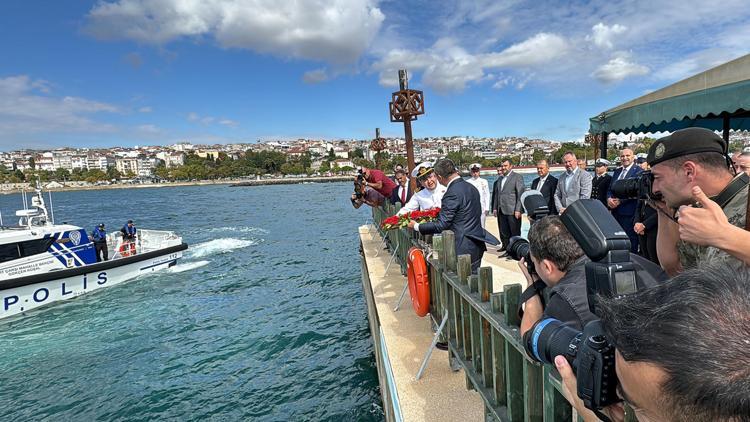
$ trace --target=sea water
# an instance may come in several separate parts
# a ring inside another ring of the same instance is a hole
[[[62,192],[52,196],[56,222],[80,225],[91,231],[100,222],[115,232],[130,218],[141,228],[177,231],[190,246],[177,266],[68,301],[53,304],[22,316],[0,321],[0,406],[4,420],[245,420],[274,421],[301,420],[383,420],[381,403],[360,278],[357,227],[371,219],[367,206],[354,211],[348,199],[353,187],[349,182],[233,188],[226,185]],[[0,195],[0,208],[6,224],[21,204],[21,195]],[[527,186],[536,175],[524,174]]]
[[[357,228],[369,218],[368,210],[353,210],[348,198],[353,187],[348,183],[333,183],[232,188],[227,185],[86,191],[52,193],[56,222],[80,225],[91,231],[100,222],[112,233],[132,218],[138,228],[177,231],[190,246],[177,266],[90,294],[54,304],[20,317],[0,320],[0,407],[3,420],[249,420],[272,421],[303,420],[383,420],[378,384],[362,291]],[[0,195],[0,208],[6,224],[21,204],[21,195]]]

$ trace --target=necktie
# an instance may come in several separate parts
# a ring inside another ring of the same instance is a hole
[[[621,172],[618,178],[618,180],[620,180],[624,178],[627,173],[627,169],[624,167],[623,167]]]
[[[401,201],[403,205],[406,201],[406,187],[402,186],[401,189],[402,189],[401,196]]]

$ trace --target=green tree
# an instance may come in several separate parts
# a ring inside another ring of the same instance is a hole
[[[55,171],[54,176],[55,180],[60,181],[58,182],[66,181],[70,179],[70,173],[67,169],[61,168],[57,168]]]
[[[332,161],[336,159],[336,156],[333,148],[330,148],[328,152],[328,156],[327,157],[329,161]]]
[[[533,153],[533,162],[535,163],[541,160],[546,159],[546,155],[543,151],[539,149],[535,149]]]
[[[28,163],[29,167],[33,170],[36,168],[35,159],[33,156],[29,158]]]

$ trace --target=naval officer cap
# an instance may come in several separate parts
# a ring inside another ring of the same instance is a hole
[[[611,164],[609,160],[601,158],[600,158],[596,160],[595,165],[597,167],[603,166],[607,166],[607,168]]]
[[[470,165],[470,170],[481,170],[481,164],[479,163],[474,163]]]
[[[670,135],[659,139],[653,143],[649,150],[646,161],[653,166],[665,161],[687,155],[699,153],[717,153],[723,155],[727,155],[727,145],[723,138],[711,130],[703,128],[692,127],[675,131]]]
[[[422,179],[428,176],[433,172],[433,164],[430,162],[423,162],[416,166],[412,172],[411,176],[418,179]]]

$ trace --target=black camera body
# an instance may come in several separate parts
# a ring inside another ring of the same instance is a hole
[[[365,192],[366,182],[365,176],[362,170],[360,168],[354,182],[354,194],[356,199],[360,199],[364,196]]]
[[[595,320],[588,323],[581,332],[553,318],[547,318],[536,323],[525,337],[525,347],[530,357],[546,364],[553,364],[555,356],[564,355],[577,375],[578,394],[587,408],[597,411],[609,405],[620,401],[616,394],[617,378],[615,370],[615,348],[608,340],[600,320]],[[586,264],[587,297],[590,310],[596,315],[599,296],[619,297],[637,292],[635,265],[630,260],[630,241],[626,234],[602,203],[597,200],[586,199],[573,202],[561,217],[563,223],[591,261]]]
[[[653,179],[653,173],[649,170],[640,173],[638,176],[614,181],[611,186],[611,190],[614,197],[620,199],[658,200],[661,200],[661,194],[655,194],[652,189]]]

